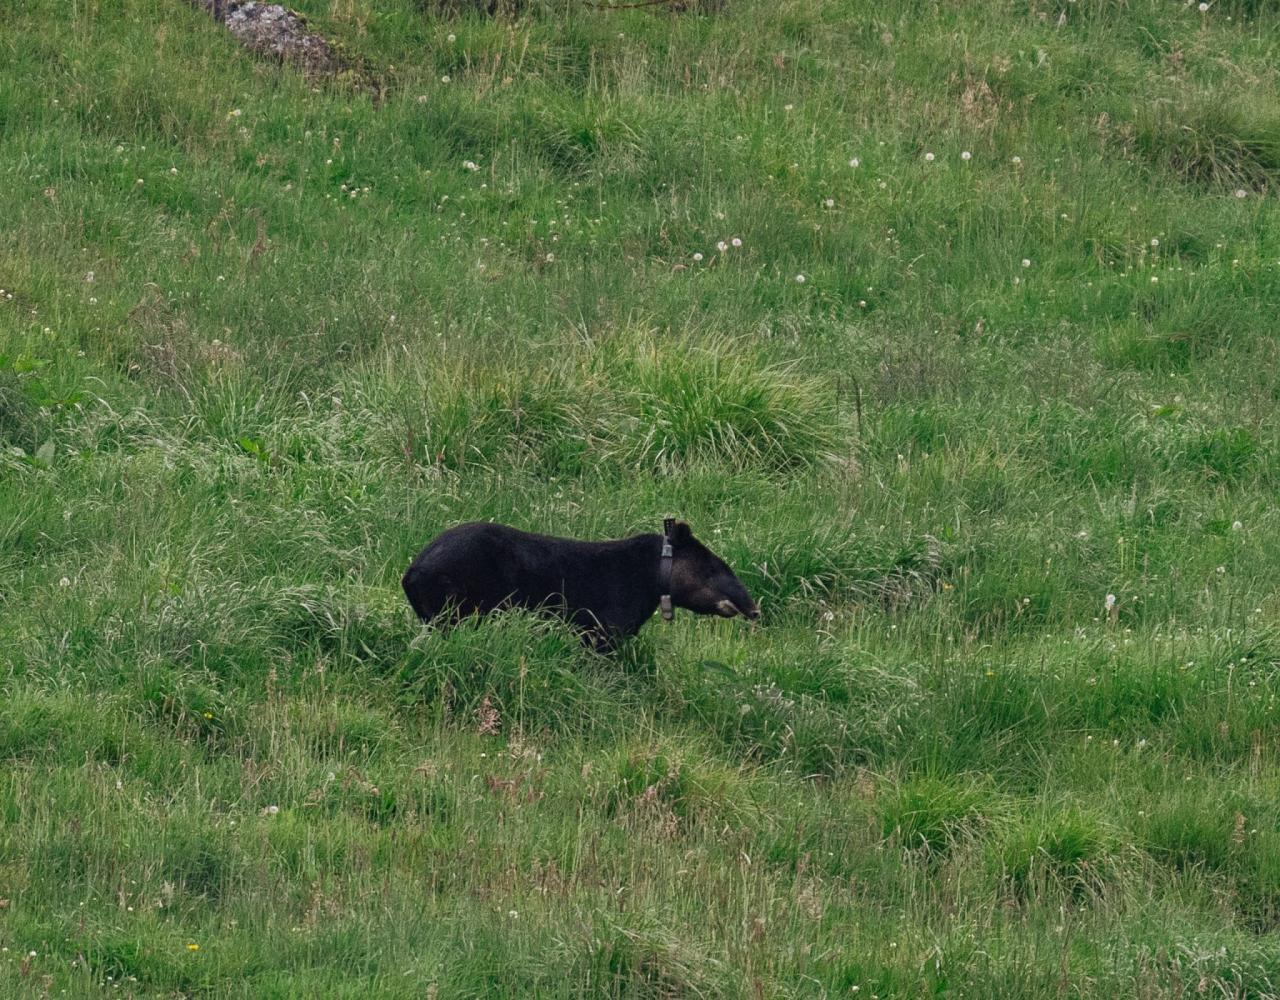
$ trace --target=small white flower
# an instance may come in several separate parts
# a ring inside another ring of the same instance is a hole
[[[1032,261],[1024,257],[1021,262],[1021,266],[1024,268],[1030,268],[1032,265]]]
[[[972,156],[971,152],[966,150],[961,153],[961,159],[965,161],[971,160]]]
[[[1154,248],[1158,248],[1160,244],[1159,238],[1152,238],[1150,242],[1150,246]]]
[[[1247,197],[1247,192],[1243,189],[1237,189],[1234,193],[1236,198],[1241,199]]]
[[[90,305],[95,305],[98,303],[98,299],[95,297],[90,297],[89,302]]]
[[[441,84],[450,84],[451,80],[450,76],[446,74],[441,77]]]
[[[169,171],[170,175],[177,175],[178,171],[176,167],[171,167]]]
[[[91,270],[85,274],[84,281],[87,283],[92,283],[95,279],[95,272]]]
[[[1150,283],[1154,284],[1158,283],[1159,279],[1158,276],[1153,275],[1150,279]]]
[[[824,206],[829,209],[834,208],[835,202],[833,198],[826,198],[824,201]]]
[[[1015,165],[1021,165],[1022,161],[1021,157],[1016,155],[1012,157],[1011,162]]]
[[[473,161],[468,160],[463,163],[464,168],[470,171],[474,172],[480,169],[478,165]]]
[[[792,111],[794,106],[791,104],[785,104],[784,107],[784,111],[788,112]]]
[[[456,34],[450,33],[447,37],[447,42],[452,43],[456,41]]]
[[[1206,13],[1210,7],[1209,3],[1205,2],[1201,2],[1198,6],[1198,10],[1202,13]]]
[[[859,300],[858,304],[860,308],[866,308],[867,304],[866,300]]]
[[[237,108],[233,110],[228,113],[228,117],[233,118],[238,118],[243,114],[242,110]]]
[[[1116,604],[1116,595],[1109,593],[1106,596],[1104,604],[1107,611],[1112,610]]]
[[[279,812],[279,806],[273,804],[265,807],[262,811],[263,815],[277,815]]]
[[[860,166],[860,159],[856,157],[849,159],[849,166],[852,168],[856,168]]]
[[[794,280],[798,283],[802,284],[806,282],[806,278],[804,274],[797,274]]]
[[[512,909],[508,911],[507,915],[509,919],[519,919],[519,914],[517,910]]]
[[[728,249],[728,245],[724,240],[717,242],[716,247],[719,252],[723,253]]]
[[[692,259],[696,262],[700,262],[704,259],[704,255],[700,252],[696,252],[692,255]]]
[[[71,580],[67,577],[63,576],[59,582],[59,586],[65,588],[71,586]]]
[[[554,262],[555,258],[554,253],[547,253],[544,260],[548,263]]]
[[[925,152],[924,158],[926,162],[933,162],[935,158],[935,154],[931,152]]]
[[[742,239],[735,237],[730,241],[732,246],[735,248],[740,248],[742,245]]]
[[[1232,523],[1231,528],[1235,531],[1239,531],[1243,529],[1243,525],[1241,521],[1237,520]]]
[[[145,184],[144,179],[138,178],[135,182],[135,186],[141,186]]]

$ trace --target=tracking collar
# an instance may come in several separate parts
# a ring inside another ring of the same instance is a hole
[[[670,592],[673,561],[673,549],[671,537],[674,526],[674,518],[666,517],[663,524],[663,541],[661,555],[659,575],[660,605],[661,613],[664,620],[671,621],[674,616],[674,609]]]

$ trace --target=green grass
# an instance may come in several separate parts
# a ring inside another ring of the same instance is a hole
[[[516,21],[414,0],[306,0],[297,5],[378,87],[313,80],[250,56],[186,2],[0,3],[0,610],[0,995],[250,997],[918,997],[1280,996],[1280,512],[1280,206],[1280,7],[1268,0],[1223,0],[1206,11],[1168,0],[971,4],[735,1],[678,14],[531,3]],[[599,658],[561,626],[512,614],[440,635],[418,628],[397,584],[411,555],[447,524],[483,518],[584,538],[652,531],[669,511],[683,515],[761,600],[760,626],[682,616]]]

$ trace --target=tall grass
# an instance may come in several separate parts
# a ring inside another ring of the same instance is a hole
[[[890,4],[733,2],[650,9],[301,0],[301,11],[379,84],[378,94],[255,59],[193,6],[32,2],[7,8],[0,62],[0,667],[0,995],[169,996],[1280,996],[1276,710],[1280,687],[1276,304],[1280,299],[1273,3]],[[669,512],[684,516],[761,601],[759,625],[681,615],[600,658],[558,624],[512,614],[439,632],[418,624],[398,591],[404,565],[436,531],[475,518],[588,539],[655,530]]]

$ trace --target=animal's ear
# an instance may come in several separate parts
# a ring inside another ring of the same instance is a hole
[[[676,521],[672,528],[670,536],[673,543],[677,545],[690,542],[693,538],[691,529],[687,522],[683,521]]]

